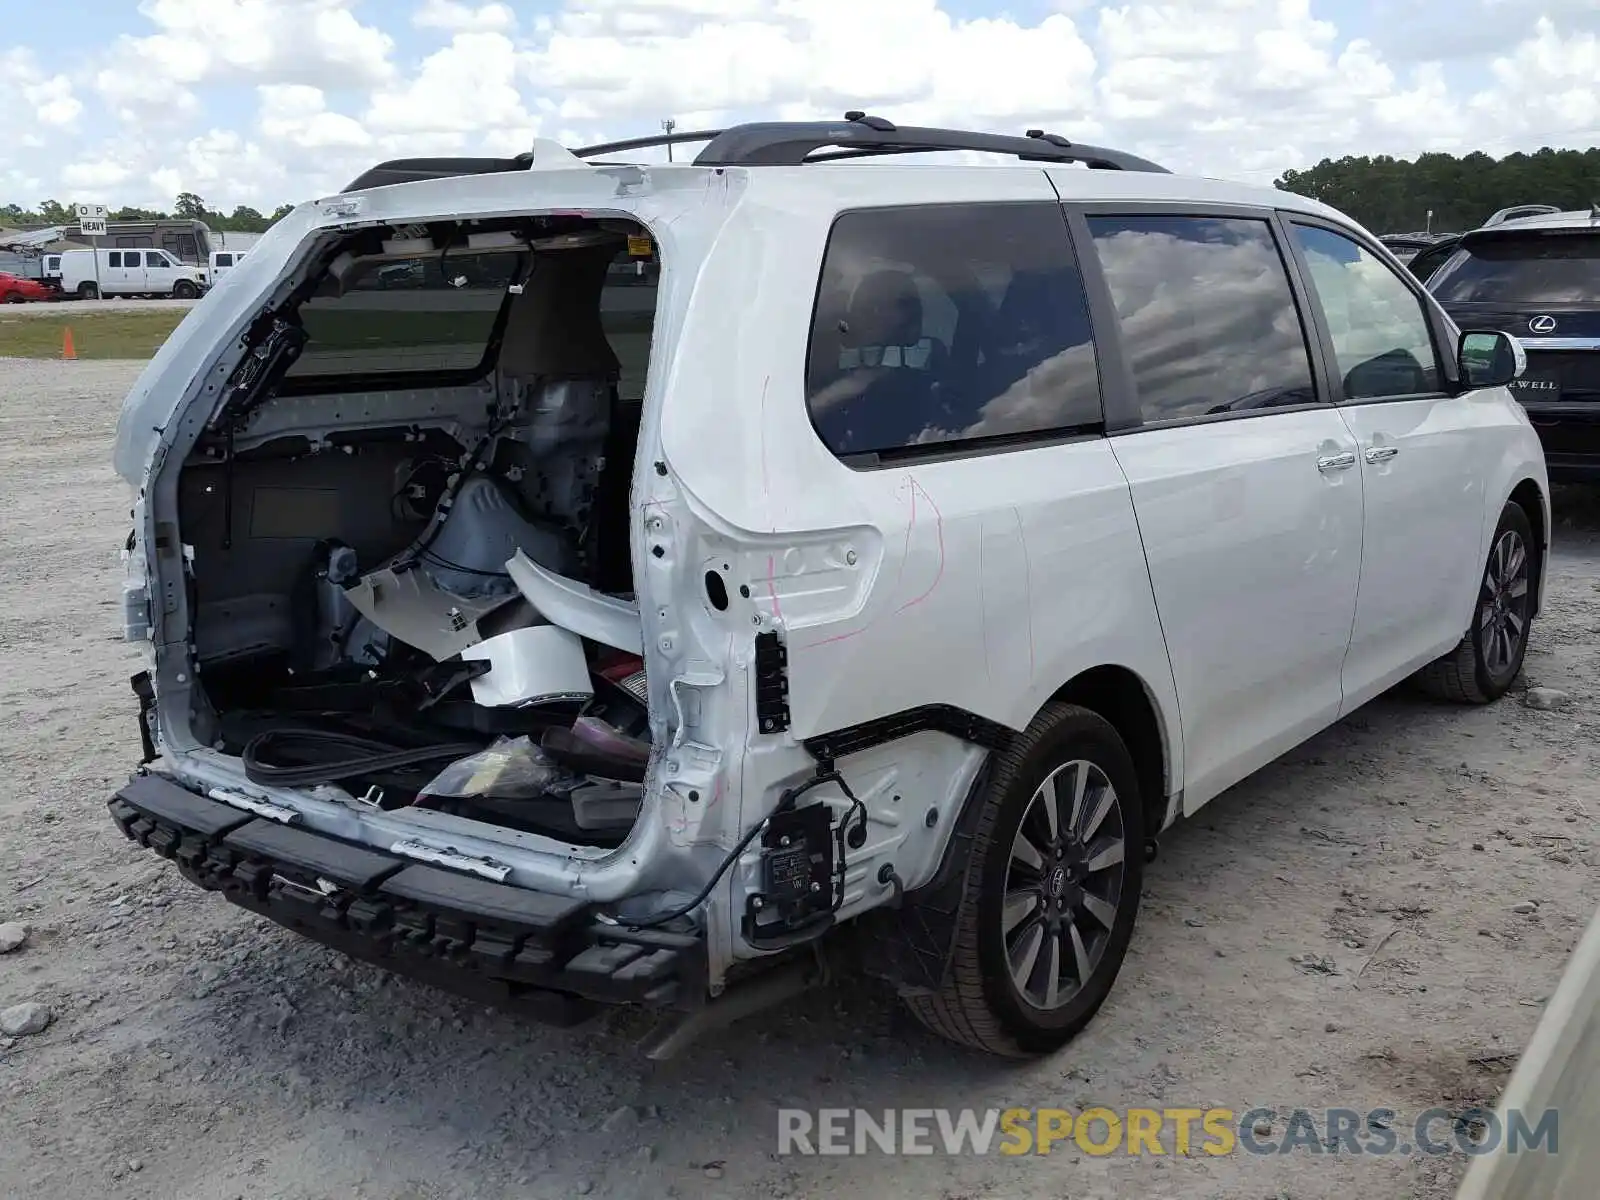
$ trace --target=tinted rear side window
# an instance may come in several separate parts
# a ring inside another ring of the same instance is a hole
[[[1600,236],[1584,234],[1553,234],[1515,237],[1501,236],[1486,238],[1461,249],[1429,280],[1429,289],[1444,303],[1497,303],[1517,305],[1572,304],[1600,304]]]
[[[1156,422],[1316,402],[1306,337],[1272,228],[1265,220],[1192,216],[1138,215],[1089,217],[1090,230],[1116,307],[1144,421]]]
[[[826,250],[808,357],[807,390],[810,415],[823,442],[837,455],[870,454],[1078,430],[1101,422],[1099,382],[1085,294],[1061,209],[1053,203],[906,206],[844,213],[835,221]]]

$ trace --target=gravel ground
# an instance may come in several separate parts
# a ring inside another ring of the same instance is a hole
[[[89,313],[143,311],[162,309],[176,309],[185,310],[193,307],[199,301],[195,300],[113,298],[93,301],[70,300],[41,302],[34,302],[8,307],[6,316],[49,315],[67,313]]]
[[[644,1026],[627,1012],[566,1033],[522,1024],[349,962],[198,891],[114,830],[104,803],[137,758],[129,650],[117,641],[116,578],[129,505],[107,462],[117,402],[137,364],[0,362],[1,562],[7,563],[0,620],[0,753],[12,780],[0,799],[0,920],[26,924],[28,943],[0,959],[0,1009],[31,1001],[49,1009],[48,1029],[0,1043],[0,1194],[33,1198],[464,1198],[604,1196],[1005,1198],[1448,1197],[1466,1162],[1460,1157],[1091,1158],[1072,1151],[1034,1158],[777,1158],[775,1107],[1280,1106],[1418,1109],[1493,1100],[1599,896],[1594,704],[1600,675],[1600,506],[1588,493],[1558,495],[1560,556],[1527,662],[1527,681],[1570,692],[1570,707],[1536,712],[1517,695],[1486,709],[1441,708],[1398,694],[1382,698],[1226,795],[1169,835],[1149,873],[1139,934],[1112,998],[1085,1036],[1052,1060],[1019,1066],[963,1053],[920,1031],[889,998],[862,984],[841,984],[731,1029],[677,1062],[650,1064],[632,1049]]]

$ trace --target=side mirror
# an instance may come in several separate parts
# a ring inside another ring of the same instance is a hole
[[[1458,351],[1459,374],[1464,385],[1470,389],[1503,386],[1522,376],[1527,364],[1526,355],[1520,343],[1510,335],[1497,331],[1471,330],[1462,333]]]

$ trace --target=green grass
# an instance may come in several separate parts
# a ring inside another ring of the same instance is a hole
[[[77,357],[87,359],[141,359],[151,357],[185,315],[185,310],[163,309],[144,312],[133,311],[30,314],[26,305],[0,306],[0,357],[60,358],[65,330],[72,330]],[[308,352],[332,352],[386,347],[451,346],[481,347],[486,343],[494,318],[494,312],[382,311],[353,309],[306,311],[302,314],[312,339]],[[607,313],[605,323],[609,333],[649,333],[652,313]]]
[[[143,359],[151,357],[186,314],[183,310],[155,310],[147,312],[97,312],[27,315],[26,306],[0,306],[0,356],[44,359],[61,357],[65,330],[71,328],[77,357],[87,359]]]

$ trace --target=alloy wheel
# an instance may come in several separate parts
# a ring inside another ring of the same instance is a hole
[[[1513,528],[1501,533],[1489,557],[1482,586],[1479,614],[1480,637],[1485,666],[1496,677],[1502,676],[1514,663],[1522,640],[1526,637],[1528,625],[1529,556],[1522,536]]]
[[[1001,923],[1012,981],[1021,997],[1034,1008],[1053,1010],[1065,1005],[1086,986],[1109,944],[1122,897],[1127,838],[1120,797],[1104,771],[1090,761],[1077,759],[1058,767],[1038,786],[1026,807],[1013,842],[1007,867]]]

